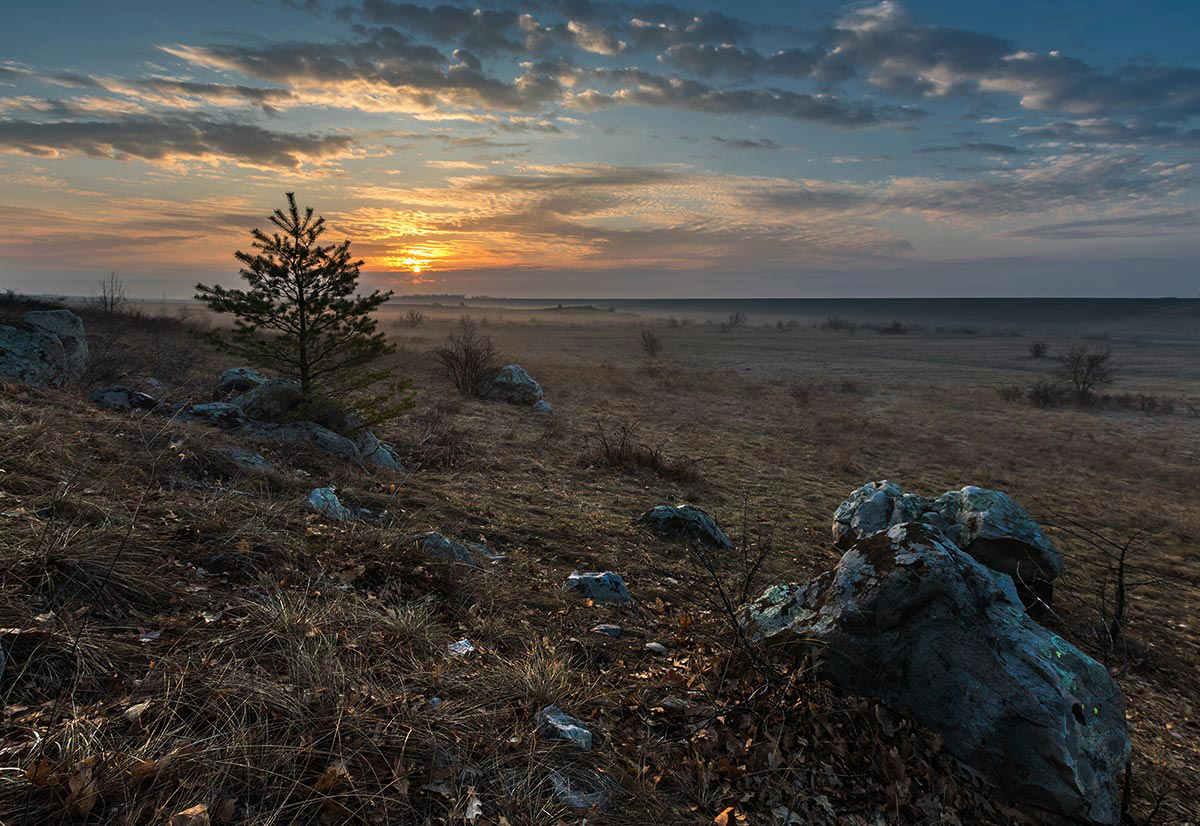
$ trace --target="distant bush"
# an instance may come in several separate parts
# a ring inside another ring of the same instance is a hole
[[[1080,407],[1092,404],[1097,386],[1110,384],[1115,381],[1111,349],[1092,350],[1082,347],[1073,347],[1058,357],[1059,367],[1056,375],[1068,389],[1074,400]]]
[[[844,331],[853,334],[857,325],[853,322],[840,316],[832,315],[827,317],[826,321],[822,324],[822,328],[837,331]]]
[[[642,420],[638,419],[631,422],[620,423],[609,429],[597,420],[589,438],[593,445],[593,452],[585,458],[591,464],[601,465],[631,473],[649,473],[658,477],[683,484],[696,484],[703,481],[697,469],[698,460],[669,457],[661,445],[651,446],[642,443],[636,434]]]
[[[1042,358],[1047,355],[1049,348],[1048,342],[1043,341],[1036,341],[1029,344],[1029,353],[1032,358]]]
[[[893,335],[904,335],[909,332],[909,328],[898,320],[896,320],[887,325],[882,325],[877,328],[878,332],[882,334]]]
[[[643,328],[640,334],[640,346],[643,353],[648,359],[655,359],[660,353],[662,349],[662,342],[659,336],[649,329]]]
[[[1037,379],[1029,385],[1026,394],[1030,403],[1036,407],[1045,408],[1061,406],[1065,402],[1067,395],[1065,388],[1061,384],[1045,379]]]
[[[729,314],[726,322],[731,330],[736,330],[746,326],[749,320],[748,314],[740,311],[736,311]]]
[[[415,328],[421,326],[425,320],[425,316],[423,312],[419,310],[413,309],[407,312],[404,319],[404,323],[406,327]]]
[[[1021,402],[1025,397],[1025,390],[1021,387],[1017,385],[1007,385],[998,388],[998,393],[1002,400],[1012,403]]]
[[[434,349],[434,356],[441,365],[446,376],[460,393],[467,396],[477,396],[481,389],[481,385],[500,369],[499,354],[488,336],[479,333],[476,322],[464,315],[443,343]]]
[[[839,386],[839,391],[844,394],[861,394],[862,390],[860,385],[852,379],[843,379]]]

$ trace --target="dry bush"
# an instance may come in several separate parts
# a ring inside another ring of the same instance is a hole
[[[640,439],[637,432],[643,420],[639,418],[628,422],[620,422],[610,429],[597,420],[587,437],[593,448],[584,459],[585,463],[604,466],[634,474],[648,473],[657,477],[682,484],[695,485],[703,481],[698,469],[699,459],[689,459],[669,456],[662,445],[647,446]]]
[[[1042,358],[1046,356],[1049,350],[1049,346],[1047,342],[1043,341],[1036,341],[1029,344],[1029,353],[1032,358]]]
[[[443,343],[434,349],[434,356],[442,366],[446,376],[460,393],[467,396],[478,395],[482,384],[496,373],[500,366],[499,354],[488,336],[480,334],[476,323],[467,316],[463,316]]]
[[[662,342],[659,336],[652,331],[648,329],[643,328],[640,333],[639,343],[643,354],[649,359],[655,359],[660,353],[662,349]]]
[[[455,416],[456,406],[452,404],[439,404],[422,413],[410,416],[392,438],[390,444],[397,453],[405,467],[419,469],[460,467],[469,463],[477,456],[478,449],[469,432],[458,426]]]

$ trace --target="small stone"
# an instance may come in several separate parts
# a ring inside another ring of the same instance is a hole
[[[622,629],[620,626],[612,624],[598,624],[590,630],[594,633],[605,635],[614,638],[619,637],[622,633]]]
[[[450,656],[458,658],[465,658],[476,652],[476,648],[469,640],[464,638],[448,645],[447,650]]]
[[[472,567],[479,567],[468,547],[435,531],[417,535],[415,539],[421,549],[432,557],[442,560],[458,563]]]
[[[236,367],[222,371],[216,390],[216,398],[225,398],[232,394],[239,393],[245,393],[266,382],[267,378],[251,367]]]
[[[88,400],[99,406],[107,409],[124,411],[141,410],[151,410],[158,406],[159,402],[147,394],[136,391],[123,385],[112,385],[95,389],[89,393]]]
[[[657,642],[649,642],[644,645],[644,649],[651,653],[662,656],[668,655],[670,653],[668,648],[661,643]]]
[[[572,808],[581,809],[589,809],[603,805],[607,798],[604,779],[594,770],[589,770],[588,775],[569,778],[558,771],[551,771],[549,777],[557,797],[561,803]]]
[[[698,543],[709,547],[729,550],[734,546],[715,519],[702,509],[689,505],[664,505],[655,506],[635,520],[660,537]]]
[[[308,498],[307,504],[310,509],[320,515],[335,521],[346,521],[353,517],[352,512],[340,502],[333,487],[313,489]]]
[[[536,402],[532,407],[532,410],[537,413],[551,415],[554,413],[554,408],[548,401],[541,399]]]
[[[539,731],[544,735],[571,742],[584,751],[590,750],[592,745],[592,735],[583,722],[566,714],[558,707],[554,705],[548,705],[539,714]]]

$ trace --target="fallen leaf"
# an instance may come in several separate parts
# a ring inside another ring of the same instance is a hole
[[[713,823],[717,824],[717,826],[730,826],[732,817],[734,813],[734,807],[731,806],[727,808],[720,813],[713,819]]]
[[[210,822],[207,804],[198,804],[174,815],[169,822],[169,826],[209,826]]]
[[[482,816],[483,810],[482,804],[480,798],[476,795],[474,786],[470,786],[467,790],[468,794],[468,800],[464,817],[467,821],[472,823]]]
[[[339,759],[329,766],[320,776],[314,784],[314,789],[319,792],[328,792],[338,789],[343,783],[349,784],[352,779],[344,761]]]
[[[98,795],[98,788],[91,765],[84,764],[68,780],[67,807],[71,814],[80,817],[87,817],[95,805]]]
[[[147,710],[151,704],[150,700],[130,706],[123,714],[124,718],[131,722],[135,722],[140,721],[141,714]]]

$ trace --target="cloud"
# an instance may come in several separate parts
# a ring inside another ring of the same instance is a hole
[[[680,70],[706,76],[722,73],[742,77],[751,77],[756,74],[770,74],[799,77],[806,77],[811,74],[822,54],[818,49],[793,48],[765,55],[751,48],[742,48],[730,43],[712,44],[681,43],[670,46],[659,59],[672,64]]]
[[[745,139],[747,138],[733,139],[725,138],[717,136],[713,136],[709,139],[713,142],[730,149],[779,151],[787,148],[770,139]]]
[[[931,154],[967,151],[984,153],[994,155],[1015,155],[1024,154],[1024,150],[1011,145],[985,142],[965,142],[960,144],[931,146],[920,148],[915,151],[919,154]]]
[[[324,134],[292,134],[269,130],[255,125],[199,117],[165,117],[131,116],[107,121],[41,121],[14,120],[0,121],[0,150],[44,157],[56,157],[66,153],[78,152],[92,157],[125,160],[137,159],[155,163],[172,163],[180,160],[227,161],[245,165],[294,169],[304,164],[342,157],[351,153],[355,140],[351,136]]]
[[[1039,240],[1080,240],[1122,238],[1150,238],[1186,234],[1194,235],[1200,228],[1200,211],[1191,210],[1171,213],[1158,212],[1038,225],[1003,232],[1000,237]]]
[[[1085,144],[1130,145],[1155,146],[1165,148],[1200,148],[1200,128],[1183,128],[1170,124],[1159,124],[1142,121],[1124,122],[1106,118],[1073,121],[1063,121],[1022,129],[1021,134],[1026,138],[1050,141]]]

